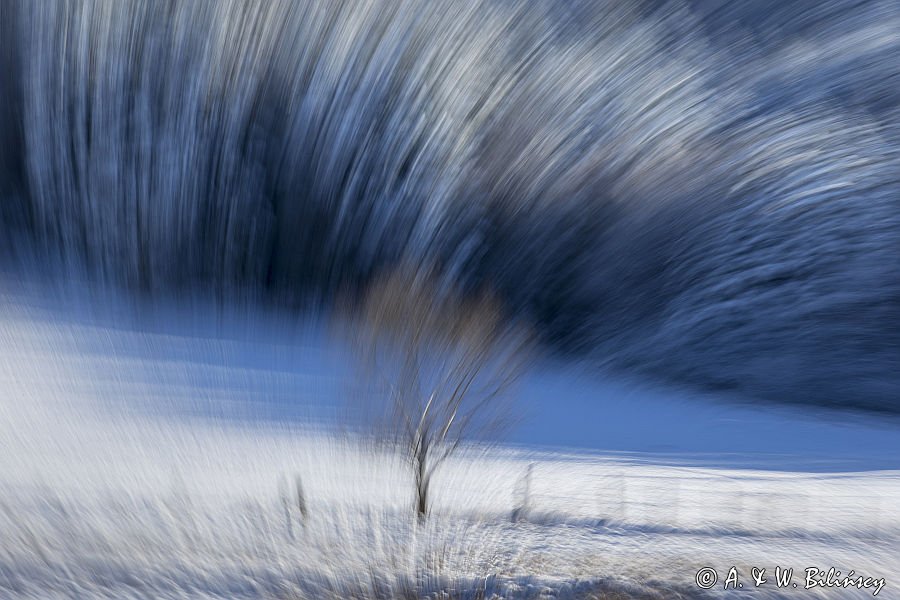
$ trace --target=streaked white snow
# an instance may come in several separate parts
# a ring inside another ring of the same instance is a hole
[[[407,580],[427,590],[447,586],[517,597],[584,597],[598,579],[613,588],[695,593],[694,574],[703,565],[719,570],[718,596],[728,567],[735,564],[746,577],[751,567],[793,567],[798,572],[811,565],[887,579],[879,598],[900,598],[900,471],[870,469],[897,458],[898,432],[860,419],[846,426],[793,417],[788,412],[666,401],[660,393],[545,372],[526,383],[525,398],[544,397],[510,447],[487,449],[472,445],[438,474],[433,517],[421,528],[411,519],[411,489],[406,468],[396,456],[377,451],[362,437],[340,433],[335,426],[344,417],[338,397],[349,392],[347,367],[318,334],[298,344],[259,323],[250,335],[203,335],[174,327],[145,331],[53,314],[6,295],[0,311],[0,598],[312,598],[399,595]],[[865,598],[872,590],[784,590],[784,597]],[[746,428],[771,432],[775,452],[750,453],[741,420]],[[519,505],[527,466],[533,464],[527,513],[515,524],[509,516]],[[595,450],[551,451],[548,446],[562,444],[568,423],[578,444]],[[745,597],[782,597],[772,582],[753,590],[745,579]],[[295,500],[298,477],[310,512],[303,520]],[[853,471],[838,468],[843,455],[853,455]],[[703,433],[723,420],[735,429]],[[728,438],[735,439],[736,455],[722,453]],[[654,437],[682,445],[652,448]],[[816,468],[794,469],[812,455]],[[795,446],[783,438],[798,430]],[[602,453],[603,434],[614,438]],[[828,437],[838,436],[829,455]],[[532,435],[542,446],[525,444]]]

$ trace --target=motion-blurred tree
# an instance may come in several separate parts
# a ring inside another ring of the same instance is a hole
[[[402,267],[373,282],[355,315],[353,340],[367,381],[376,385],[377,400],[386,400],[386,405],[367,398],[367,408],[381,407],[387,410],[370,414],[378,436],[396,444],[407,457],[414,471],[416,514],[423,521],[428,511],[431,480],[437,468],[458,449],[465,438],[494,439],[517,418],[517,413],[511,404],[510,387],[522,373],[531,354],[532,339],[529,330],[505,314],[496,299],[487,291],[468,294],[437,276],[432,269]]]

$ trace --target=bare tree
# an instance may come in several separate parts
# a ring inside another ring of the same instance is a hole
[[[387,409],[367,416],[376,423],[379,436],[398,444],[409,460],[414,472],[416,498],[415,509],[420,519],[424,519],[429,507],[429,491],[432,477],[440,465],[457,450],[463,439],[495,437],[517,417],[510,403],[510,385],[521,375],[530,354],[531,339],[528,330],[507,317],[495,298],[488,291],[467,295],[429,270],[403,267],[373,282],[356,314],[353,339],[368,381],[375,383],[375,404]],[[368,394],[368,408],[373,408],[372,396]]]

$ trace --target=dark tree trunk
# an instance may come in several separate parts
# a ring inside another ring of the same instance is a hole
[[[416,512],[420,522],[424,522],[427,514],[428,506],[428,495],[430,478],[427,473],[426,468],[427,451],[423,449],[415,455],[416,495]]]

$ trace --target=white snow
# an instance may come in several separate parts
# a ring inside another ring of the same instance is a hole
[[[338,427],[347,416],[337,399],[352,391],[347,366],[320,332],[305,338],[263,324],[207,335],[180,325],[145,329],[53,312],[9,294],[0,298],[0,598],[286,598],[400,597],[406,585],[422,590],[453,589],[470,598],[480,588],[503,597],[582,598],[595,589],[624,589],[636,597],[659,589],[661,599],[699,593],[693,577],[702,566],[714,567],[721,577],[711,597],[866,598],[874,590],[802,589],[803,569],[813,566],[887,579],[878,597],[900,599],[900,472],[893,466],[900,433],[862,419],[841,426],[784,411],[695,402],[682,396],[668,404],[662,392],[550,369],[532,376],[523,389],[533,417],[506,447],[469,446],[438,473],[433,517],[421,528],[412,520],[410,479],[401,459]],[[776,565],[795,568],[799,589],[776,589],[772,572]],[[533,465],[525,518],[513,523],[511,513],[521,505],[527,465]],[[737,565],[745,587],[739,593],[722,591],[726,571]],[[770,582],[753,589],[748,570],[765,566]],[[296,502],[298,477],[309,509],[304,519]],[[581,449],[560,451],[568,427]],[[728,438],[735,440],[735,454],[725,454]],[[851,471],[839,459],[851,455]]]

